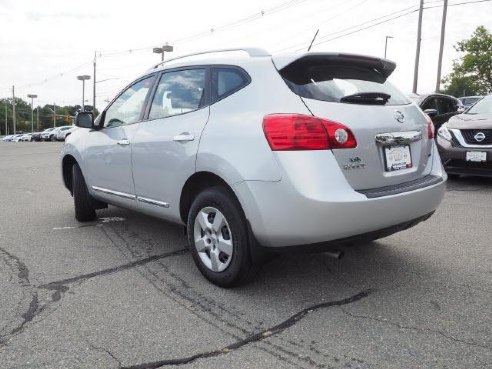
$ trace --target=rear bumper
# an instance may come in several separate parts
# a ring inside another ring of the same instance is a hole
[[[405,228],[401,226],[424,218],[438,207],[444,195],[446,175],[443,171],[438,155],[433,155],[432,169],[428,175],[441,179],[426,186],[394,194],[372,198],[354,190],[347,182],[340,171],[330,171],[330,185],[323,187],[320,191],[317,183],[306,181],[303,188],[287,179],[276,182],[245,181],[235,184],[234,189],[242,205],[255,237],[263,247],[277,247],[305,245],[329,242],[391,229],[390,234]]]
[[[336,247],[351,245],[364,244],[380,238],[386,237],[398,232],[403,231],[415,226],[421,222],[425,221],[431,217],[435,212],[430,213],[409,221],[374,231],[340,239],[325,242],[302,245],[295,245],[287,247],[269,247],[270,251],[279,252],[279,251],[294,252],[320,252],[330,250]]]
[[[261,245],[269,247],[278,247],[309,244],[331,241],[377,231],[408,222],[433,212],[439,205],[443,197],[445,189],[445,181],[420,189],[394,195],[369,199],[364,195],[349,189],[345,194],[338,190],[330,191],[326,199],[313,199],[307,198],[297,193],[287,184],[282,182],[243,182],[235,186],[236,191],[245,211],[255,237]]]

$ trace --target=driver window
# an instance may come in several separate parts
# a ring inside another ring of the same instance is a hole
[[[148,93],[153,84],[154,76],[151,76],[136,83],[123,92],[106,111],[105,120],[105,127],[112,127],[135,123],[139,121],[142,110],[144,106],[145,100]]]

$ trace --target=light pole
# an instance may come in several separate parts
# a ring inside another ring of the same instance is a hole
[[[387,50],[388,39],[392,39],[394,37],[392,36],[385,36],[385,42],[384,57],[386,60]]]
[[[153,48],[153,53],[161,54],[161,61],[164,62],[164,53],[167,52],[173,52],[173,46],[169,45],[166,43],[167,44],[161,47],[157,47]]]
[[[6,98],[5,101],[5,135],[8,135],[8,104],[12,104],[12,98]]]
[[[33,100],[38,97],[36,94],[28,94],[27,97],[30,98],[31,98],[31,133],[34,133],[33,126],[34,119],[34,115]]]
[[[85,111],[84,103],[85,99],[85,80],[89,80],[91,77],[88,75],[79,75],[81,76],[77,76],[77,79],[82,81],[82,87],[83,85],[82,92],[82,111]]]
[[[5,101],[5,136],[9,135],[8,134],[8,103],[8,98],[6,98]]]

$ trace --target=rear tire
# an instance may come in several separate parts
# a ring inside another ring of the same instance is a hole
[[[248,282],[256,274],[257,266],[252,260],[246,220],[240,205],[235,197],[225,187],[217,186],[202,191],[194,200],[189,211],[187,223],[187,233],[190,250],[195,263],[203,276],[213,283],[221,287],[234,287]]]
[[[74,200],[75,216],[76,219],[81,222],[93,221],[96,217],[96,214],[94,205],[94,201],[88,192],[86,184],[82,173],[80,168],[78,164],[74,164],[72,168],[72,191]]]

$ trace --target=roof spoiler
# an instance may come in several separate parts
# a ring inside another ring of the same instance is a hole
[[[384,78],[388,78],[396,68],[396,63],[390,60],[367,56],[354,54],[336,53],[322,53],[316,52],[314,53],[297,54],[287,55],[279,55],[272,58],[277,69],[281,70],[291,65],[300,63],[315,64],[325,64],[338,63],[342,64],[346,63],[369,67],[376,69]]]

